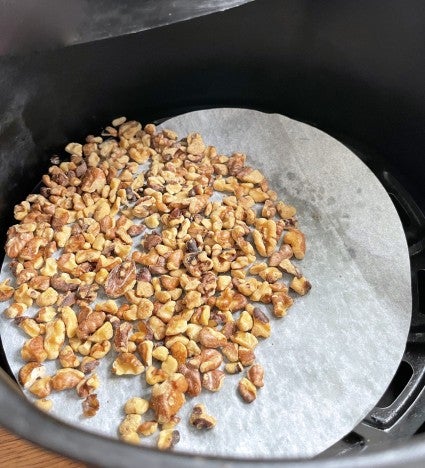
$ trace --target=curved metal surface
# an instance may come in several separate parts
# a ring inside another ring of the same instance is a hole
[[[120,0],[119,2],[111,0],[102,0],[94,2],[87,0],[22,0],[15,2],[8,0],[0,0],[0,29],[2,33],[0,40],[0,55],[6,55],[54,48],[120,36],[174,23],[229,9],[247,3],[252,0],[150,0]]]

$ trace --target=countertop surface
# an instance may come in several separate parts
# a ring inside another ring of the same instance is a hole
[[[48,451],[37,446],[12,434],[0,426],[0,467],[5,468],[11,467],[16,468],[30,467],[35,468],[47,467],[64,468],[85,468],[86,465],[80,463],[63,457]]]

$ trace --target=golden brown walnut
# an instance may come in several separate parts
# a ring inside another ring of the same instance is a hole
[[[134,354],[130,353],[120,353],[112,364],[112,372],[118,375],[138,375],[144,372],[145,369],[143,365],[137,358]]]
[[[44,340],[42,336],[38,336],[26,341],[21,351],[21,355],[24,360],[27,361],[39,362],[40,363],[47,359],[47,353],[44,348]]]
[[[250,381],[258,388],[263,387],[264,385],[264,370],[262,366],[258,364],[254,364],[248,371],[247,376]]]
[[[133,288],[136,282],[136,269],[135,262],[127,260],[116,266],[111,270],[104,284],[105,292],[109,297],[113,298],[117,298],[123,295],[128,291]]]
[[[255,400],[257,395],[257,391],[255,386],[251,381],[246,378],[242,378],[239,383],[238,385],[238,389],[241,396],[246,403],[251,403]]]
[[[50,376],[46,376],[38,379],[34,381],[34,383],[28,388],[31,393],[39,398],[44,398],[50,395],[51,391],[51,378]]]
[[[46,373],[45,367],[39,363],[35,362],[30,362],[25,365],[20,369],[18,377],[20,383],[26,388],[31,387],[34,382],[38,379],[44,377]]]
[[[96,415],[100,407],[100,404],[96,394],[91,394],[86,397],[86,398],[82,403],[83,415],[86,417],[92,417]]]
[[[167,429],[160,432],[157,444],[158,449],[162,450],[166,450],[170,449],[176,445],[179,441],[180,440],[180,436],[179,431],[172,429]]]
[[[155,412],[158,423],[162,424],[168,422],[181,408],[185,401],[184,393],[179,389],[175,381],[167,380],[162,383],[154,385],[152,389],[150,404],[151,407]]]
[[[178,372],[182,374],[186,378],[188,385],[187,394],[192,397],[197,396],[201,393],[202,388],[201,379],[201,375],[198,369],[192,368],[182,364],[178,368]]]
[[[212,429],[216,424],[216,419],[208,414],[204,405],[200,404],[196,404],[193,408],[189,420],[190,424],[200,430],[203,429]]]
[[[7,279],[0,283],[0,302],[3,302],[8,300],[11,299],[14,294],[14,290],[15,291],[13,287],[9,285],[10,281],[9,277],[8,279]]]
[[[305,277],[301,276],[302,277],[294,277],[292,280],[290,284],[290,288],[294,290],[296,292],[301,295],[305,295],[306,294],[310,291],[311,287],[310,283]]]
[[[68,368],[59,369],[56,373],[51,379],[51,383],[52,389],[57,390],[55,391],[60,391],[68,389],[75,388],[81,380],[83,380],[85,376],[82,372],[76,369]]]
[[[91,167],[87,169],[87,170],[83,178],[80,186],[82,191],[89,193],[98,192],[100,193],[106,183],[106,179],[105,174],[100,168],[95,167]]]
[[[289,244],[292,248],[294,255],[297,259],[304,259],[306,249],[305,236],[300,230],[296,229],[290,229],[284,236],[283,241],[285,244]]]
[[[202,377],[202,386],[208,390],[214,392],[219,391],[223,384],[225,376],[224,372],[218,369],[216,369],[211,371],[204,373]]]

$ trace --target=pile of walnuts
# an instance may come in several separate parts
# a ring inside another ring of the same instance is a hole
[[[10,227],[5,248],[13,278],[0,284],[0,301],[12,300],[4,312],[28,335],[21,352],[25,364],[19,372],[19,381],[38,399],[36,404],[47,411],[51,407],[50,392],[74,388],[82,400],[84,416],[94,416],[100,407],[96,392],[100,384],[95,369],[105,354],[114,353],[111,371],[117,375],[141,375],[152,388],[150,400],[134,397],[125,406],[126,417],[119,427],[120,438],[130,442],[139,442],[141,436],[151,435],[160,427],[158,448],[169,448],[178,441],[178,412],[188,397],[196,397],[204,389],[215,392],[221,388],[226,375],[247,372],[238,385],[240,395],[248,404],[256,398],[257,389],[263,386],[263,368],[254,360],[258,338],[268,338],[271,332],[269,319],[261,305],[270,303],[275,317],[283,317],[293,302],[289,288],[302,296],[310,290],[310,284],[291,259],[303,259],[305,252],[305,236],[298,228],[295,208],[277,199],[261,172],[247,165],[245,154],[220,155],[213,146],[206,146],[200,134],[194,133],[179,141],[176,132],[168,130],[157,132],[155,126],[119,118],[99,136],[87,136],[85,145],[70,142],[65,149],[71,156],[65,163],[54,158],[39,194],[31,194],[13,210],[18,223]],[[198,404],[190,417],[197,428],[212,428],[216,421]],[[45,360],[56,360],[61,366],[54,375],[46,375]],[[143,422],[142,415],[153,409],[154,419]]]

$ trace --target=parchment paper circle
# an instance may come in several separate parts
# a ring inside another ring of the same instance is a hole
[[[284,319],[272,319],[272,337],[258,344],[257,359],[266,369],[265,387],[259,391],[257,400],[251,406],[242,402],[235,392],[239,376],[229,376],[218,394],[205,393],[185,406],[179,428],[182,440],[175,449],[201,454],[268,458],[314,456],[342,438],[372,409],[387,387],[400,362],[405,346],[411,315],[410,273],[408,251],[400,220],[388,195],[371,171],[346,147],[328,135],[308,125],[277,115],[242,109],[212,109],[194,112],[170,119],[162,126],[177,131],[181,138],[194,131],[201,133],[205,142],[216,146],[220,153],[245,152],[251,165],[262,170],[281,197],[297,207],[301,229],[306,233],[308,250],[300,266],[314,285],[309,295],[297,300]],[[107,361],[98,370],[103,383],[98,395],[102,406],[97,416],[90,420],[79,418],[81,403],[76,396],[65,392],[54,395],[54,414],[85,429],[115,436],[118,424],[122,418],[122,407],[127,398],[144,393],[139,378],[115,378],[110,376]],[[1,335],[11,368],[16,374],[22,365],[19,352],[23,339],[23,332],[1,317]],[[187,425],[189,411],[195,402],[203,402],[219,422],[214,430],[202,433]]]

